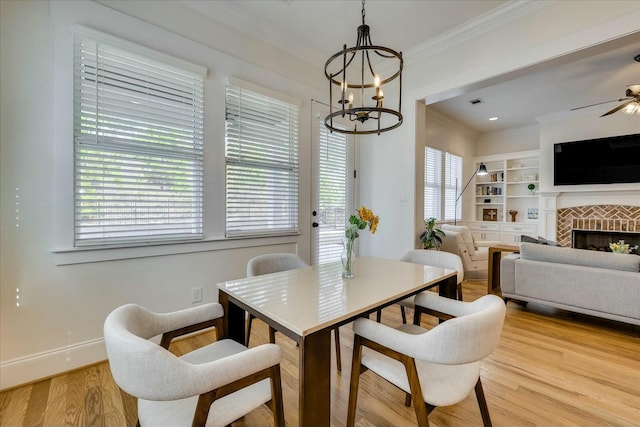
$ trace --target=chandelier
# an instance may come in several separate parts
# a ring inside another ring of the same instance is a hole
[[[403,66],[402,54],[386,47],[373,45],[370,35],[370,27],[365,24],[365,0],[362,0],[362,25],[358,26],[356,46],[347,48],[346,43],[342,50],[330,57],[325,64],[325,75],[329,82],[330,108],[329,114],[325,118],[325,126],[332,131],[348,134],[377,134],[394,129],[402,124],[403,118],[401,111],[402,72]],[[397,109],[386,108],[383,104],[385,97],[383,90],[397,85]],[[339,124],[347,120],[336,119],[339,117],[348,120],[354,124],[345,128]],[[374,65],[378,71],[374,71]]]

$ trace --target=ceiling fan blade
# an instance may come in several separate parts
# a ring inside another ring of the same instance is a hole
[[[581,109],[599,105],[608,103],[613,102],[619,101],[623,101],[625,99],[613,99],[615,100],[611,100],[597,103],[583,106],[574,108],[569,111],[573,111]]]
[[[618,106],[602,115],[599,117],[603,117],[614,113],[622,109],[634,101],[635,100],[631,99],[625,102],[624,102]]]

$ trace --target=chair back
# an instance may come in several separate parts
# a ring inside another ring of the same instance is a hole
[[[497,345],[501,336],[506,310],[504,301],[500,297],[491,294],[482,297],[472,302],[463,303],[463,315],[446,321],[438,325],[427,333],[415,338],[422,341],[419,345],[423,346],[430,362],[451,365],[473,363],[481,360],[490,354]]]
[[[173,400],[189,397],[189,394],[183,393],[177,385],[189,380],[191,372],[186,369],[186,364],[173,354],[148,339],[164,332],[162,316],[155,314],[136,304],[128,304],[119,307],[109,314],[104,323],[104,336],[110,368],[115,381],[124,391],[135,397],[147,400]]]
[[[254,257],[247,263],[247,277],[249,277],[290,270],[307,267],[310,266],[300,258],[297,254],[287,253],[274,253],[272,254],[267,254]]]
[[[430,250],[411,250],[404,255],[401,259],[403,261],[430,266],[444,268],[457,271],[457,283],[459,284],[463,282],[464,278],[464,270],[461,258],[457,254],[442,251]]]
[[[474,255],[476,251],[473,236],[470,230],[467,226],[459,226],[447,224],[443,224],[441,228],[445,233],[450,232],[456,232],[461,234],[462,240],[466,247],[470,256]]]

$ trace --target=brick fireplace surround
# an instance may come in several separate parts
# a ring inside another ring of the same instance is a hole
[[[572,237],[571,233],[573,229],[630,233],[640,233],[640,206],[608,205],[590,205],[588,206],[582,206],[558,209],[556,213],[556,236],[558,243],[562,246],[571,247],[572,241]]]

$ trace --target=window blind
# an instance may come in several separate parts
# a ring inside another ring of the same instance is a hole
[[[196,239],[202,238],[203,194],[203,76],[143,55],[139,46],[135,53],[77,32],[75,36],[74,59],[74,80],[75,246],[108,245]]]
[[[425,147],[424,187],[424,219],[432,218],[441,219],[441,196],[442,192],[441,188],[442,176],[442,152],[438,150],[429,147]]]
[[[461,181],[462,173],[462,158],[458,156],[449,153],[445,153],[444,184],[444,220],[449,220],[460,219],[462,199],[458,203],[460,206],[456,213],[456,200],[458,193],[462,190],[461,186],[464,185]],[[458,214],[458,218],[454,217]]]
[[[226,233],[227,237],[298,233],[298,182],[299,178],[298,106],[234,84],[228,83],[226,89]]]

